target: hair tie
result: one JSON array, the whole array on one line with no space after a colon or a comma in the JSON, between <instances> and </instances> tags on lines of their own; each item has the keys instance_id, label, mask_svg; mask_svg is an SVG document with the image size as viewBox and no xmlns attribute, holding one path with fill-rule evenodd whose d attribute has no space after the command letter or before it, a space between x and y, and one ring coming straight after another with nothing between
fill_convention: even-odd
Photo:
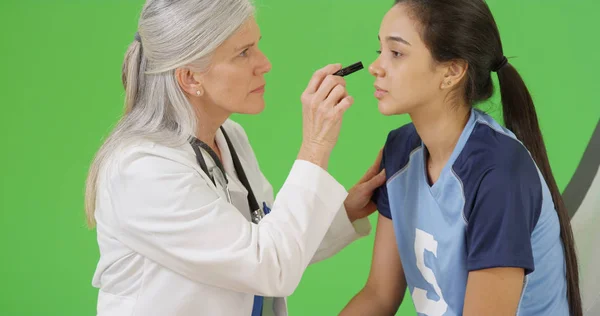
<instances>
[{"instance_id":1,"label":"hair tie","mask_svg":"<svg viewBox=\"0 0 600 316\"><path fill-rule=\"evenodd\" d=\"M141 38L139 34L139 32L136 32L134 36L134 40L137 41L141 43Z\"/></svg>"},{"instance_id":2,"label":"hair tie","mask_svg":"<svg viewBox=\"0 0 600 316\"><path fill-rule=\"evenodd\" d=\"M493 72L497 72L501 69L508 64L508 60L504 55L501 60L492 70Z\"/></svg>"}]
</instances>

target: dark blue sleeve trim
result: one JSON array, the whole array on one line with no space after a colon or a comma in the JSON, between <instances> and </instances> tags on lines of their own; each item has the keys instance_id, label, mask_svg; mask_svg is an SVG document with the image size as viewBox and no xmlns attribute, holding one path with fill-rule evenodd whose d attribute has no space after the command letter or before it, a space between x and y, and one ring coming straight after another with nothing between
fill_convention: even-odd
<instances>
[{"instance_id":1,"label":"dark blue sleeve trim","mask_svg":"<svg viewBox=\"0 0 600 316\"><path fill-rule=\"evenodd\" d=\"M375 190L372 199L377 206L378 212L383 216L389 219L392 218L389 204L388 193L386 183ZM379 171L383 170L385 165L384 161L385 153L385 147L384 152L381 163ZM387 178L387 173L386 176Z\"/></svg>"},{"instance_id":2,"label":"dark blue sleeve trim","mask_svg":"<svg viewBox=\"0 0 600 316\"><path fill-rule=\"evenodd\" d=\"M380 172L384 167L386 171L386 180L393 176L396 172L404 167L408 162L410 158L410 154L413 149L421 145L421 141L413 124L411 123L391 131L388 135L383 151L383 155L380 167ZM390 219L392 218L392 213L390 208L387 188L385 184L374 191L372 199L376 204L380 214Z\"/></svg>"}]
</instances>

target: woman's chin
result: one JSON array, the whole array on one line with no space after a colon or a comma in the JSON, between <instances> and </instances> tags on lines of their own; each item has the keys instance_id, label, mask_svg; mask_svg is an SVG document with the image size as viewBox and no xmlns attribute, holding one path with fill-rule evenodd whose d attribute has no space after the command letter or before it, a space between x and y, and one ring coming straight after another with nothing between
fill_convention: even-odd
<instances>
[{"instance_id":1,"label":"woman's chin","mask_svg":"<svg viewBox=\"0 0 600 316\"><path fill-rule=\"evenodd\" d=\"M388 103L383 100L379 100L378 103L378 109L380 113L386 116L394 115L396 111L395 107L391 104Z\"/></svg>"},{"instance_id":2,"label":"woman's chin","mask_svg":"<svg viewBox=\"0 0 600 316\"><path fill-rule=\"evenodd\" d=\"M262 100L253 100L250 102L248 102L237 111L236 112L240 114L247 114L251 115L260 114L265 108L265 103L264 99L260 99Z\"/></svg>"},{"instance_id":3,"label":"woman's chin","mask_svg":"<svg viewBox=\"0 0 600 316\"><path fill-rule=\"evenodd\" d=\"M396 102L391 102L388 100L382 99L384 100L378 100L378 109L380 113L386 116L396 115L407 114L410 112L410 107L405 104L399 104Z\"/></svg>"}]
</instances>

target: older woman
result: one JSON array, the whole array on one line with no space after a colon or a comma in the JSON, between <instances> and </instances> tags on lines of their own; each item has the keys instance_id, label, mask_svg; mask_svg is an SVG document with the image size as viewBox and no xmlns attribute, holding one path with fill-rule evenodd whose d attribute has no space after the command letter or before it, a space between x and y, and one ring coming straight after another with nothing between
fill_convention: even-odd
<instances>
[{"instance_id":1,"label":"older woman","mask_svg":"<svg viewBox=\"0 0 600 316\"><path fill-rule=\"evenodd\" d=\"M92 284L99 288L98 315L287 315L285 297L293 292L308 264L328 257L371 230L366 217L376 209L370 200L373 190L385 181L384 172L378 173L379 160L349 193L326 171L330 154L337 140L342 116L354 101L347 93L343 78L333 75L341 65L328 65L314 74L301 98L303 105L303 141L296 161L276 199L268 181L263 175L242 127L228 118L232 113L255 114L264 110L265 75L272 66L258 47L260 31L253 17L254 9L249 0L148 0L143 9L136 37L127 52L123 69L123 80L126 92L126 112L99 151L91 167L86 194L88 221L96 228L101 257Z\"/></svg>"}]
</instances>

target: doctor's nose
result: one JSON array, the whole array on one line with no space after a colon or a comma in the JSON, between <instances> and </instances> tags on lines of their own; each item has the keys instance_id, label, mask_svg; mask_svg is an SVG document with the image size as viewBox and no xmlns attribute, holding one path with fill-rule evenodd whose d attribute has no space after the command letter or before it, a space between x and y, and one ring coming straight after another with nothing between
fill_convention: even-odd
<instances>
[{"instance_id":1,"label":"doctor's nose","mask_svg":"<svg viewBox=\"0 0 600 316\"><path fill-rule=\"evenodd\" d=\"M272 68L272 64L263 52L259 50L260 58L259 66L255 68L255 75L262 75L268 73Z\"/></svg>"}]
</instances>

